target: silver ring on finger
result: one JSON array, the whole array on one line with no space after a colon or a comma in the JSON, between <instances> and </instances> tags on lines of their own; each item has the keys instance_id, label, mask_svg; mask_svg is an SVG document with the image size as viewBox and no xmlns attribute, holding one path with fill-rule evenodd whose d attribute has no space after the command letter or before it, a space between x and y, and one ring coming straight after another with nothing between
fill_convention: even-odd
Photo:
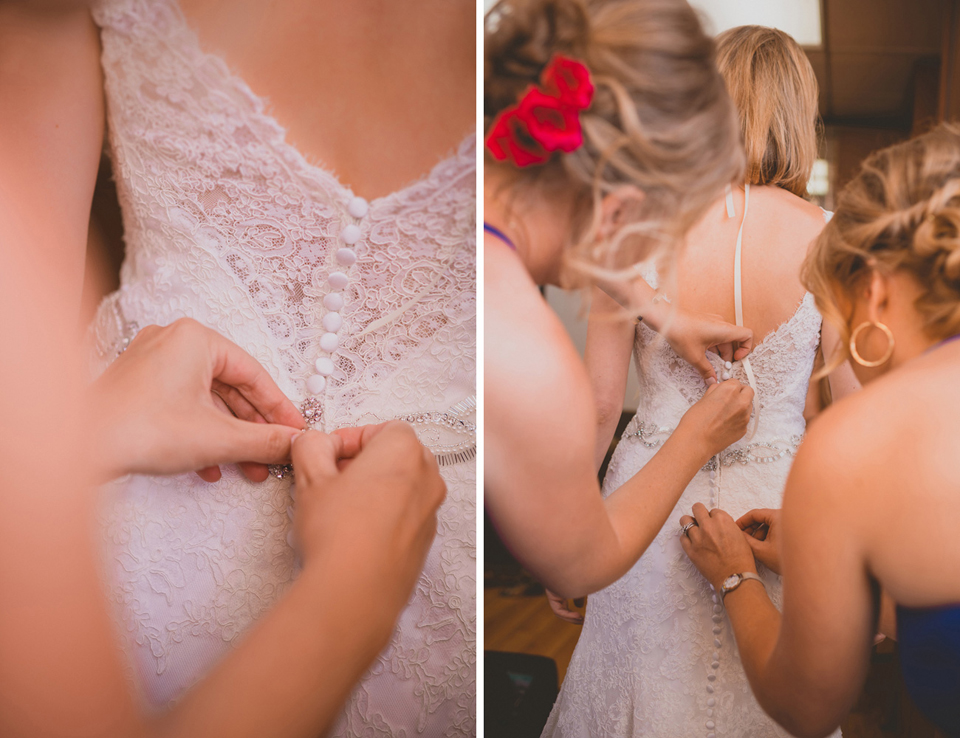
<instances>
[{"instance_id":1,"label":"silver ring on finger","mask_svg":"<svg viewBox=\"0 0 960 738\"><path fill-rule=\"evenodd\" d=\"M694 520L680 527L680 535L688 535L689 530L694 527L698 527L698 524L696 520Z\"/></svg>"}]
</instances>

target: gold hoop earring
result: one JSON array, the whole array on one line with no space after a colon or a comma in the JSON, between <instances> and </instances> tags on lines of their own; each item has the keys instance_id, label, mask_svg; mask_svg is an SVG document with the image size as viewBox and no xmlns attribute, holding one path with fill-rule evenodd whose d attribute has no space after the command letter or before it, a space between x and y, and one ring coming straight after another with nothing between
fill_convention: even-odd
<instances>
[{"instance_id":1,"label":"gold hoop earring","mask_svg":"<svg viewBox=\"0 0 960 738\"><path fill-rule=\"evenodd\" d=\"M894 348L895 340L891 330L883 323L870 321L866 321L857 326L850 337L849 346L851 356L860 365L866 367L877 367L887 362L892 355ZM875 327L883 331L888 340L888 345L884 354L880 359L873 361L869 361L862 358L856 347L856 340L859 334L867 327Z\"/></svg>"}]
</instances>

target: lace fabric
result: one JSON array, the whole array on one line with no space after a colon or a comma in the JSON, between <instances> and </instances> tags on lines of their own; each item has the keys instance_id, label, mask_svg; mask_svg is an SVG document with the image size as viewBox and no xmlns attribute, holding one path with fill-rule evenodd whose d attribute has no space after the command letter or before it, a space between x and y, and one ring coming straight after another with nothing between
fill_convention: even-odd
<instances>
[{"instance_id":1,"label":"lace fabric","mask_svg":"<svg viewBox=\"0 0 960 738\"><path fill-rule=\"evenodd\" d=\"M742 439L719 455L720 465L708 465L693 478L653 543L629 572L614 584L590 596L584 627L557 701L542 735L553 738L596 738L642 736L661 738L719 737L746 738L787 735L757 704L742 668L731 629L716 594L685 555L679 542L679 518L700 501L710 507L720 481L720 506L736 518L754 508L778 508L793 455L788 450L778 455L757 448L789 449L804 433L803 409L820 334L821 318L809 293L805 295L793 316L757 345L750 358L756 381L760 417L753 439ZM643 323L637 325L634 355L640 386L640 406L615 451L602 487L605 496L620 487L652 458L660 444L706 389L699 374ZM761 567L760 574L776 607L782 603L779 577ZM742 362L734 362L731 374L744 384L747 380ZM658 283L656 269L650 266L642 276L655 288ZM717 356L710 357L719 375L723 368Z\"/></svg>"},{"instance_id":2,"label":"lace fabric","mask_svg":"<svg viewBox=\"0 0 960 738\"><path fill-rule=\"evenodd\" d=\"M256 357L296 405L307 396L306 382L319 355L328 278L336 269L341 232L348 223L354 194L323 169L310 164L289 144L263 102L215 56L203 52L174 0L111 0L97 5L94 16L101 30L111 153L123 215L127 250L118 292L105 299L91 328L95 373L112 361L137 327L191 317L225 335ZM252 484L228 469L220 483L208 485L189 475L170 478L134 477L112 485L104 513L110 583L144 699L155 706L168 705L210 668L295 579L294 553L287 542L290 479ZM422 179L369 204L345 289L333 370L316 399L322 408L315 426L323 430L400 417L436 417L458 407L475 392L475 196L476 138L472 135ZM408 736L466 736L475 733L475 461L465 453L442 468L449 494L440 511L438 533L424 571L391 642L350 699L333 735ZM421 429L428 445L437 430L425 422Z\"/></svg>"}]
</instances>

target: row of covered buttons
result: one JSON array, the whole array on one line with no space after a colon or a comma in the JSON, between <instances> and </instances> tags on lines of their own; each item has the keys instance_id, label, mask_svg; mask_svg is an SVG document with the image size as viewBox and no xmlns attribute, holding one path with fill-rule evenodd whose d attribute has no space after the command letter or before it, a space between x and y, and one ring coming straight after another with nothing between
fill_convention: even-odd
<instances>
[{"instance_id":1,"label":"row of covered buttons","mask_svg":"<svg viewBox=\"0 0 960 738\"><path fill-rule=\"evenodd\" d=\"M715 690L715 684L719 667L719 651L722 644L720 639L723 623L722 607L718 601L717 596L715 592L712 596L712 617L713 625L712 630L714 637L713 643L716 650L712 653L711 670L707 677L708 682L706 688L708 694L707 705L706 738L716 738L715 730L714 709L716 705ZM709 471L710 499L710 509L716 508L720 482L719 477L722 465L719 453L716 457L717 469ZM731 365L728 361L725 365L726 370L721 377L724 380L731 378L729 372Z\"/></svg>"},{"instance_id":2,"label":"row of covered buttons","mask_svg":"<svg viewBox=\"0 0 960 738\"><path fill-rule=\"evenodd\" d=\"M348 276L342 271L333 271L326 280L332 289L323 299L323 304L327 311L321 322L325 332L320 339L320 349L325 354L316 359L315 365L316 373L307 379L307 389L313 394L319 394L325 389L327 378L332 375L335 367L332 355L339 346L338 332L342 326L343 322L340 312L344 305L344 299L341 291L348 285ZM349 224L339 234L343 245L336 251L336 260L340 267L346 269L356 263L357 255L352 247L358 242L362 234L357 224ZM347 209L349 215L358 220L366 216L369 209L367 201L360 197L353 197L348 204Z\"/></svg>"}]
</instances>

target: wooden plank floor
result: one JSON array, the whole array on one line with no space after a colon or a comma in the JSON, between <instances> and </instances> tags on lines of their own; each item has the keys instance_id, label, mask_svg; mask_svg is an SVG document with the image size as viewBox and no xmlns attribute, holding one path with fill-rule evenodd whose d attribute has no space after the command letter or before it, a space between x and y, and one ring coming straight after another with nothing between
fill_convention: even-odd
<instances>
[{"instance_id":1,"label":"wooden plank floor","mask_svg":"<svg viewBox=\"0 0 960 738\"><path fill-rule=\"evenodd\" d=\"M543 594L517 596L515 587L488 587L484 593L485 650L517 652L550 657L556 662L561 683L564 677L582 627L568 623L554 616ZM895 644L889 641L876 646L868 679L861 697L842 727L843 738L942 738L919 713L904 690L897 661Z\"/></svg>"},{"instance_id":2,"label":"wooden plank floor","mask_svg":"<svg viewBox=\"0 0 960 738\"><path fill-rule=\"evenodd\" d=\"M508 590L491 588L484 591L485 650L516 652L549 657L557 663L559 678L562 683L582 627L561 620L554 615L544 596L510 596L504 593Z\"/></svg>"}]
</instances>

